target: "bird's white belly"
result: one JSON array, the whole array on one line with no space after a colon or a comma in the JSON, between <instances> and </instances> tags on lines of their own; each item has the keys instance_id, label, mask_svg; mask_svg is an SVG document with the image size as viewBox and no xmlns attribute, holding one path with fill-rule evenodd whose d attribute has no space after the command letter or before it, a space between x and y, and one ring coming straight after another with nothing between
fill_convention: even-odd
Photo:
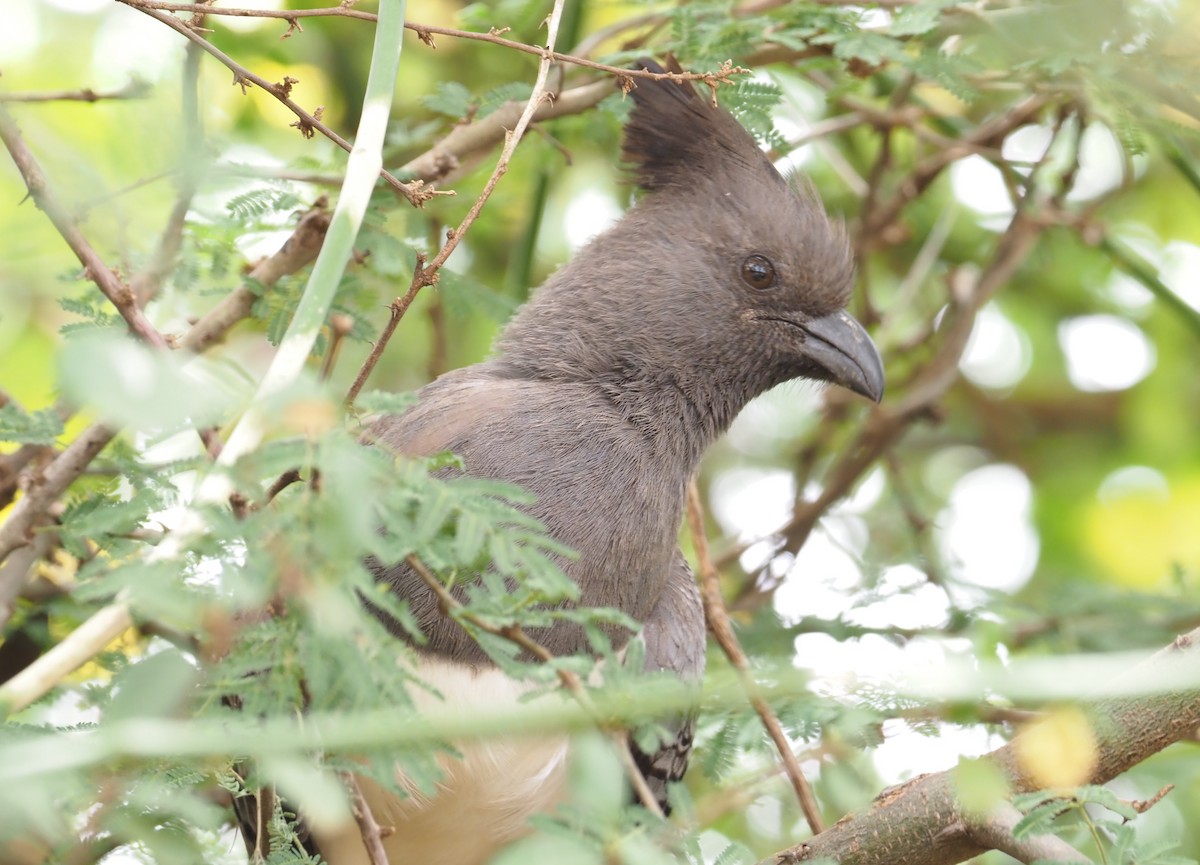
<instances>
[{"instance_id":1,"label":"bird's white belly","mask_svg":"<svg viewBox=\"0 0 1200 865\"><path fill-rule=\"evenodd\" d=\"M566 779L567 738L563 736L511 738L452 743L463 757L444 756L440 761L445 773L435 797L427 797L412 789L410 797L399 798L364 777L358 780L373 814L385 833L383 843L392 865L482 865L503 845L528 831L527 822L530 815L551 810L563 797ZM476 672L465 667L440 660L422 659L418 669L421 678L437 687L445 701L425 692L413 693L419 708L473 715L516 702L531 687L512 680L497 669ZM369 865L357 826L351 824L335 832L313 833L329 865Z\"/></svg>"}]
</instances>

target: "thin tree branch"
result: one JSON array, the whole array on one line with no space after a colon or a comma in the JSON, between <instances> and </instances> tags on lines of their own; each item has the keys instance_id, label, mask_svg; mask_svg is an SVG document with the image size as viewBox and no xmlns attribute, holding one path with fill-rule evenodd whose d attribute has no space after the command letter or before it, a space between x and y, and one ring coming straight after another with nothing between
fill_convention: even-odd
<instances>
[{"instance_id":1,"label":"thin tree branch","mask_svg":"<svg viewBox=\"0 0 1200 865\"><path fill-rule=\"evenodd\" d=\"M704 610L709 629L735 669L747 697L777 749L785 771L812 832L815 836L823 830L823 824L813 791L804 777L795 754L778 718L755 684L748 659L735 635L722 597L719 576L709 555L703 508L694 479L688 486L687 500L688 522L698 562Z\"/></svg>"},{"instance_id":2,"label":"thin tree branch","mask_svg":"<svg viewBox=\"0 0 1200 865\"><path fill-rule=\"evenodd\" d=\"M495 28L486 33L405 21L405 28L415 33L426 45L435 48L433 36L437 35L484 42L540 57L548 57L553 61L609 73L624 79L636 78L702 82L711 88L727 83L730 76L747 73L751 70L730 66L712 72L668 72L658 73L647 70L637 70L603 64L583 57L504 38L501 34L507 31ZM239 17L284 19L295 29L299 28L299 20L306 17L345 17L374 22L378 20L376 15L346 6L338 6L301 10L260 10L254 9L206 7L206 14ZM190 4L163 2L159 0L117 0L127 5L145 10L192 11Z\"/></svg>"},{"instance_id":3,"label":"thin tree branch","mask_svg":"<svg viewBox=\"0 0 1200 865\"><path fill-rule=\"evenodd\" d=\"M383 830L376 820L355 776L349 772L340 772L339 774L350 796L352 812L360 832L370 865L390 865L382 840Z\"/></svg>"},{"instance_id":4,"label":"thin tree branch","mask_svg":"<svg viewBox=\"0 0 1200 865\"><path fill-rule=\"evenodd\" d=\"M57 101L95 103L99 101L135 99L144 98L150 91L150 87L145 81L135 78L124 86L115 90L97 92L90 88L36 92L0 92L0 103L16 103L33 104Z\"/></svg>"}]
</instances>

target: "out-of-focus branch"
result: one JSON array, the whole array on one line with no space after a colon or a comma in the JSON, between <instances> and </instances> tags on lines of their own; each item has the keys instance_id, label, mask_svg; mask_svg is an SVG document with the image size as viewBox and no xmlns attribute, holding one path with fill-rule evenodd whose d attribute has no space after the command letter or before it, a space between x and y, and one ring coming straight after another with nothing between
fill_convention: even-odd
<instances>
[{"instance_id":1,"label":"out-of-focus branch","mask_svg":"<svg viewBox=\"0 0 1200 865\"><path fill-rule=\"evenodd\" d=\"M66 676L98 654L111 642L131 626L133 621L125 604L113 604L100 611L43 655L0 687L0 717L19 711L47 692Z\"/></svg>"},{"instance_id":2,"label":"out-of-focus branch","mask_svg":"<svg viewBox=\"0 0 1200 865\"><path fill-rule=\"evenodd\" d=\"M108 91L96 91L90 88L84 88L76 90L66 90L31 92L0 92L0 103L18 103L31 104L58 101L93 103L101 101L135 99L145 97L151 89L145 81L135 78L121 88Z\"/></svg>"}]
</instances>

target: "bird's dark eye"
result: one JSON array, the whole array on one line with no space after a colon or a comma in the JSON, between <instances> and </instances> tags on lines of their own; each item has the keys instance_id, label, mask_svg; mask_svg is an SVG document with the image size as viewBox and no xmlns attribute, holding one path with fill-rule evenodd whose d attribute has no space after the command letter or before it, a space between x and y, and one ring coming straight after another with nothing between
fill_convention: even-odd
<instances>
[{"instance_id":1,"label":"bird's dark eye","mask_svg":"<svg viewBox=\"0 0 1200 865\"><path fill-rule=\"evenodd\" d=\"M776 280L776 274L774 266L771 261L764 256L756 254L747 257L742 263L741 276L744 282L751 287L760 290L768 289L774 285Z\"/></svg>"}]
</instances>

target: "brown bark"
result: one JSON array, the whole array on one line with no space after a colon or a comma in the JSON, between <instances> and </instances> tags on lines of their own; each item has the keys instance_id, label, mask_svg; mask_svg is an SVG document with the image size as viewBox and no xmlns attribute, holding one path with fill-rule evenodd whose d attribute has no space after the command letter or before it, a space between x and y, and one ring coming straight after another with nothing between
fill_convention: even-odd
<instances>
[{"instance_id":1,"label":"brown bark","mask_svg":"<svg viewBox=\"0 0 1200 865\"><path fill-rule=\"evenodd\" d=\"M842 818L825 832L775 855L774 863L789 863L822 858L849 865L953 865L998 846L993 821L964 814L958 804L953 771L923 775L897 787L886 790L865 810ZM1200 631L1195 629L1115 681L1110 693L1121 696L1100 696L1081 707L1090 720L1096 747L1096 762L1088 783L1104 784L1169 745L1193 735L1200 724ZM1005 773L1014 792L1027 792L1038 788L1018 766L1017 756L1021 736L986 756ZM1162 680L1165 689L1151 693L1145 685ZM1181 687L1182 673L1188 673L1189 685Z\"/></svg>"}]
</instances>

